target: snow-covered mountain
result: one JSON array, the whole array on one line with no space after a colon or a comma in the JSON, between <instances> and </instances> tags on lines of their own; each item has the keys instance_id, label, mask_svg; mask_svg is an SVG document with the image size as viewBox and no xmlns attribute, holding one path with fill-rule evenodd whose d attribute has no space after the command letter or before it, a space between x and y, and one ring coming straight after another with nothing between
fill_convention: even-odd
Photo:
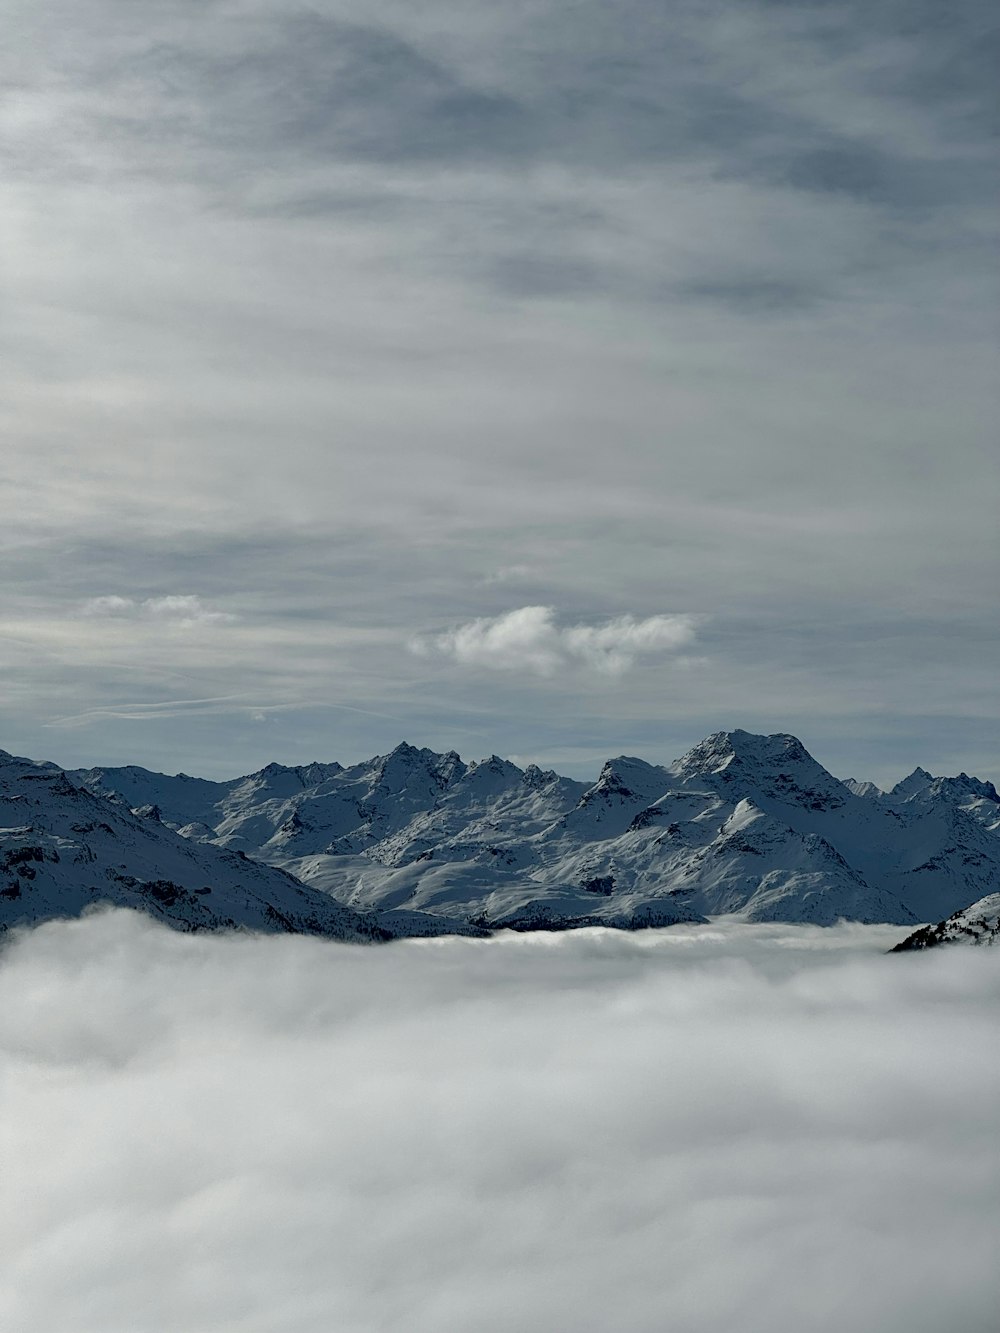
<instances>
[{"instance_id":1,"label":"snow-covered mountain","mask_svg":"<svg viewBox=\"0 0 1000 1333\"><path fill-rule=\"evenodd\" d=\"M980 945L992 945L1000 943L1000 894L991 894L968 907L933 925L920 928L894 947L893 952L919 950L939 945L956 943Z\"/></svg>"},{"instance_id":2,"label":"snow-covered mountain","mask_svg":"<svg viewBox=\"0 0 1000 1333\"><path fill-rule=\"evenodd\" d=\"M0 930L56 917L73 916L104 902L139 909L181 930L251 929L255 931L305 933L349 940L384 939L393 933L370 914L358 914L278 868L247 858L243 853L185 839L150 815L134 815L125 803L86 790L55 765L20 759L0 751Z\"/></svg>"},{"instance_id":3,"label":"snow-covered mountain","mask_svg":"<svg viewBox=\"0 0 1000 1333\"><path fill-rule=\"evenodd\" d=\"M922 768L918 767L888 792L884 792L871 782L858 782L852 779L846 780L845 785L855 794L880 803L889 808L922 805L928 806L943 803L958 806L994 832L1000 832L1000 797L993 783L972 777L963 772L955 777L934 777Z\"/></svg>"},{"instance_id":4,"label":"snow-covered mountain","mask_svg":"<svg viewBox=\"0 0 1000 1333\"><path fill-rule=\"evenodd\" d=\"M832 777L792 735L759 736L740 731L715 733L667 767L624 756L607 761L596 783L587 785L532 766L523 770L496 755L477 763L405 744L361 764L272 765L227 783L164 776L136 767L79 771L69 776L99 796L112 795L194 843L241 851L362 912L420 913L453 926L563 926L593 921L629 927L737 913L746 919L831 923L841 918L909 924L937 920L1000 888L1000 800L991 784L966 777L934 778L920 769L890 792Z\"/></svg>"}]
</instances>

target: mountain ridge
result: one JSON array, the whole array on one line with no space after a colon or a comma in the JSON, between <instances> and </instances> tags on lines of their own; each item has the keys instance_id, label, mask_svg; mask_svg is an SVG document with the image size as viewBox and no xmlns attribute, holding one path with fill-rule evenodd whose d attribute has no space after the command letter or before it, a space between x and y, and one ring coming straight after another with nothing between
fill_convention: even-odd
<instances>
[{"instance_id":1,"label":"mountain ridge","mask_svg":"<svg viewBox=\"0 0 1000 1333\"><path fill-rule=\"evenodd\" d=\"M599 923L628 926L736 913L748 920L893 921L909 926L939 920L1000 887L1000 800L991 784L966 776L939 779L919 768L886 794L872 784L838 780L816 761L797 737L785 733L763 736L737 729L712 733L677 760L660 766L627 754L609 759L591 784L493 756L467 763L454 751L439 752L402 742L386 754L355 764L266 765L255 773L220 782L154 773L136 766L69 770L69 780L159 819L187 840L242 852L363 913L420 913L452 928Z\"/></svg>"},{"instance_id":2,"label":"mountain ridge","mask_svg":"<svg viewBox=\"0 0 1000 1333\"><path fill-rule=\"evenodd\" d=\"M52 763L22 759L0 751L0 931L56 917L77 916L106 904L137 909L179 930L250 930L255 932L308 934L355 942L386 940L397 934L438 934L439 923L355 911L298 879L283 868L214 844L187 839L165 824L156 806L135 812L117 793L95 793Z\"/></svg>"}]
</instances>

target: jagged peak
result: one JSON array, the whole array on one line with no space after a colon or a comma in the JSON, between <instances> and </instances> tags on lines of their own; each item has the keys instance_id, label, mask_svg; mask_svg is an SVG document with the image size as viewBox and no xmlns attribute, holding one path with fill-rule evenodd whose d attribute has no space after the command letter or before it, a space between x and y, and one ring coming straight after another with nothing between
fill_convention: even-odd
<instances>
[{"instance_id":1,"label":"jagged peak","mask_svg":"<svg viewBox=\"0 0 1000 1333\"><path fill-rule=\"evenodd\" d=\"M669 774L683 786L701 782L735 796L754 794L788 805L819 810L839 808L852 799L852 794L810 754L798 738L788 733L761 735L738 730L712 734L669 767Z\"/></svg>"},{"instance_id":2,"label":"jagged peak","mask_svg":"<svg viewBox=\"0 0 1000 1333\"><path fill-rule=\"evenodd\" d=\"M963 772L953 777L936 777L928 785L928 790L935 795L940 794L969 795L986 799L990 801L1000 803L1000 797L995 786L991 781L978 779Z\"/></svg>"},{"instance_id":3,"label":"jagged peak","mask_svg":"<svg viewBox=\"0 0 1000 1333\"><path fill-rule=\"evenodd\" d=\"M622 754L606 760L602 768L602 772L612 772L630 769L642 771L647 771L658 767L636 756Z\"/></svg>"},{"instance_id":4,"label":"jagged peak","mask_svg":"<svg viewBox=\"0 0 1000 1333\"><path fill-rule=\"evenodd\" d=\"M584 791L579 799L577 809L585 809L597 802L599 804L641 801L647 803L664 792L669 785L669 776L663 769L635 756L621 755L606 761L596 782Z\"/></svg>"},{"instance_id":5,"label":"jagged peak","mask_svg":"<svg viewBox=\"0 0 1000 1333\"><path fill-rule=\"evenodd\" d=\"M379 787L386 782L392 789L409 787L411 775L418 775L431 780L434 786L440 790L446 789L466 773L467 769L457 752L453 750L442 755L428 748L415 747L404 740L386 755L376 757L366 766L370 774L370 781Z\"/></svg>"},{"instance_id":6,"label":"jagged peak","mask_svg":"<svg viewBox=\"0 0 1000 1333\"><path fill-rule=\"evenodd\" d=\"M344 772L344 766L336 761L323 762L315 760L304 765L296 766L295 770L304 780L315 781L322 781L329 777Z\"/></svg>"},{"instance_id":7,"label":"jagged peak","mask_svg":"<svg viewBox=\"0 0 1000 1333\"><path fill-rule=\"evenodd\" d=\"M468 772L468 767L462 760L458 752L453 749L441 755L435 755L435 761L432 766L432 771L436 777L446 788L464 776Z\"/></svg>"},{"instance_id":8,"label":"jagged peak","mask_svg":"<svg viewBox=\"0 0 1000 1333\"><path fill-rule=\"evenodd\" d=\"M630 783L645 782L652 776L662 777L664 772L661 768L635 756L620 755L609 759L603 765L594 787L599 789L607 787L619 788Z\"/></svg>"},{"instance_id":9,"label":"jagged peak","mask_svg":"<svg viewBox=\"0 0 1000 1333\"><path fill-rule=\"evenodd\" d=\"M234 785L238 788L245 788L256 789L260 787L266 787L282 778L290 777L298 779L299 785L304 785L305 781L299 768L284 765L276 761L271 761L259 769L249 774L234 780ZM175 776L177 780L198 783L199 779L191 778L188 774L179 773Z\"/></svg>"},{"instance_id":10,"label":"jagged peak","mask_svg":"<svg viewBox=\"0 0 1000 1333\"><path fill-rule=\"evenodd\" d=\"M431 754L432 752L415 746L404 740L396 745L389 753L386 758L415 758L425 754Z\"/></svg>"},{"instance_id":11,"label":"jagged peak","mask_svg":"<svg viewBox=\"0 0 1000 1333\"><path fill-rule=\"evenodd\" d=\"M934 780L933 775L918 765L910 774L894 785L889 794L894 797L907 797L929 786Z\"/></svg>"},{"instance_id":12,"label":"jagged peak","mask_svg":"<svg viewBox=\"0 0 1000 1333\"><path fill-rule=\"evenodd\" d=\"M493 753L488 758L470 763L467 770L470 775L488 772L493 774L510 776L519 778L523 776L523 772L516 764Z\"/></svg>"},{"instance_id":13,"label":"jagged peak","mask_svg":"<svg viewBox=\"0 0 1000 1333\"><path fill-rule=\"evenodd\" d=\"M812 757L798 738L788 733L778 733L767 735L751 733L741 729L713 733L697 744L671 766L671 771L680 774L705 773L719 773L736 762L770 768L806 763L817 768L821 767Z\"/></svg>"},{"instance_id":14,"label":"jagged peak","mask_svg":"<svg viewBox=\"0 0 1000 1333\"><path fill-rule=\"evenodd\" d=\"M386 754L375 756L370 762L371 766L383 770L391 766L405 765L409 766L422 761L426 766L439 761L445 757L432 750L415 746L403 740Z\"/></svg>"}]
</instances>

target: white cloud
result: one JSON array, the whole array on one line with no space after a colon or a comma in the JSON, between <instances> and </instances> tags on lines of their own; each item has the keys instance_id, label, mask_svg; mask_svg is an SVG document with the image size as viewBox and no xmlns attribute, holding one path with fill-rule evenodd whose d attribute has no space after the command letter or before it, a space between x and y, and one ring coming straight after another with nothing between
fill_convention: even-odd
<instances>
[{"instance_id":1,"label":"white cloud","mask_svg":"<svg viewBox=\"0 0 1000 1333\"><path fill-rule=\"evenodd\" d=\"M502 565L483 579L485 584L499 584L525 581L533 576L534 572L529 565L522 564Z\"/></svg>"},{"instance_id":2,"label":"white cloud","mask_svg":"<svg viewBox=\"0 0 1000 1333\"><path fill-rule=\"evenodd\" d=\"M87 617L120 617L143 618L190 627L195 625L231 623L237 618L231 614L210 609L197 595L168 595L140 600L114 595L86 599L80 610Z\"/></svg>"},{"instance_id":3,"label":"white cloud","mask_svg":"<svg viewBox=\"0 0 1000 1333\"><path fill-rule=\"evenodd\" d=\"M236 617L228 613L213 610L203 604L199 597L192 595L171 595L148 599L141 604L143 612L152 617L176 622L187 625L196 624L219 624L232 622Z\"/></svg>"},{"instance_id":4,"label":"white cloud","mask_svg":"<svg viewBox=\"0 0 1000 1333\"><path fill-rule=\"evenodd\" d=\"M415 644L416 651L424 653L430 648L466 665L505 670L526 670L549 676L563 669L581 665L607 675L618 675L629 669L638 655L673 652L688 645L695 637L695 619L687 615L656 615L639 620L627 614L595 626L583 625L561 627L556 624L554 609L546 606L526 606L492 618L478 618L455 629Z\"/></svg>"},{"instance_id":5,"label":"white cloud","mask_svg":"<svg viewBox=\"0 0 1000 1333\"><path fill-rule=\"evenodd\" d=\"M626 670L637 655L670 652L686 646L695 636L694 620L688 616L655 615L642 620L636 620L630 616L619 617L599 626L576 626L563 631L564 643L569 654L580 658L597 669L613 674Z\"/></svg>"},{"instance_id":6,"label":"white cloud","mask_svg":"<svg viewBox=\"0 0 1000 1333\"><path fill-rule=\"evenodd\" d=\"M1000 959L987 951L884 957L898 929L710 926L625 935L605 930L476 941L449 939L366 949L303 939L179 936L125 912L39 928L8 946L0 970L0 1053L5 1091L4 1325L25 1333L273 1333L469 1333L662 1333L840 1333L851 1328L910 1333L992 1328L1000 1287L992 1244L1000 1218L1000 1162L995 1127L1000 1068L993 1059Z\"/></svg>"},{"instance_id":7,"label":"white cloud","mask_svg":"<svg viewBox=\"0 0 1000 1333\"><path fill-rule=\"evenodd\" d=\"M138 605L134 599L115 595L108 595L87 599L81 606L82 614L95 617L122 616L134 614Z\"/></svg>"}]
</instances>

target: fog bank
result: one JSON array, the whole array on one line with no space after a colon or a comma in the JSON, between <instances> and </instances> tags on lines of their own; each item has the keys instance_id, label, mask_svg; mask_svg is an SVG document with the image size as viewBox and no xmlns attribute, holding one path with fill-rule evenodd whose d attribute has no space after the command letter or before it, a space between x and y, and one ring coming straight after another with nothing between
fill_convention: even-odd
<instances>
[{"instance_id":1,"label":"fog bank","mask_svg":"<svg viewBox=\"0 0 1000 1333\"><path fill-rule=\"evenodd\" d=\"M406 942L372 949L304 939L180 936L124 911L27 932L0 954L0 1052L5 1123L2 1324L23 1333L328 1333L609 1333L843 1333L847 1328L892 1333L988 1333L1000 1298L994 1248L1000 1214L999 1071L994 1055L1000 972L997 951L941 950L932 955L885 957L899 927L693 927L628 934L606 931Z\"/></svg>"}]
</instances>

